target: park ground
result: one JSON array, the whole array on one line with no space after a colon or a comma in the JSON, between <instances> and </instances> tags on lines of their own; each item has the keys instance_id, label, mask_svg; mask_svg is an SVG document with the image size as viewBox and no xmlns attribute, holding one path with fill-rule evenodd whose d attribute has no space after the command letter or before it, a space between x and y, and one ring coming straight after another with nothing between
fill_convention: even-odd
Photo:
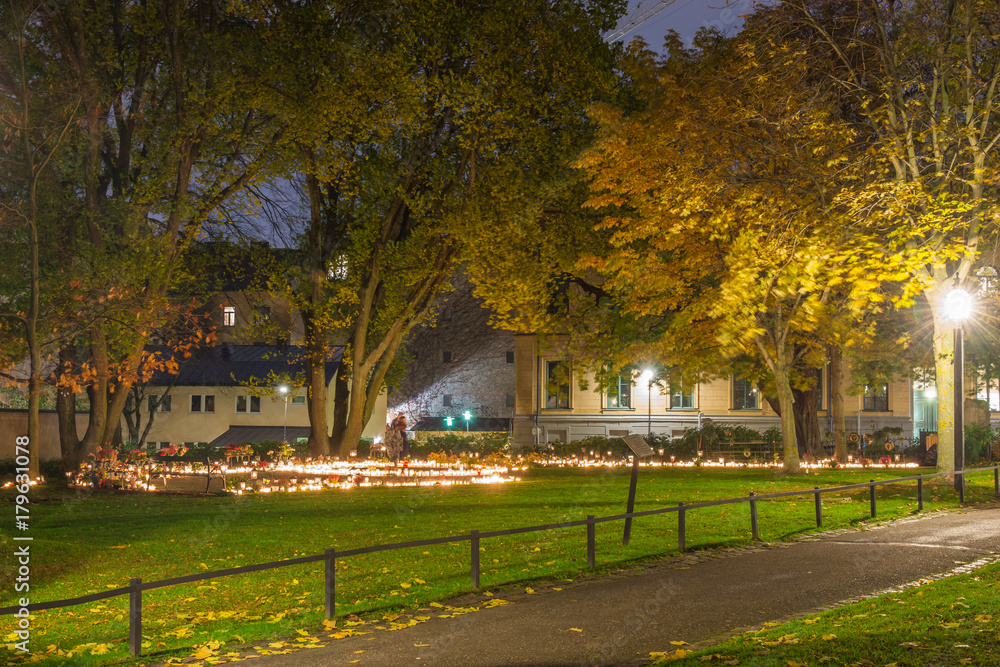
<instances>
[{"instance_id":1,"label":"park ground","mask_svg":"<svg viewBox=\"0 0 1000 667\"><path fill-rule=\"evenodd\" d=\"M60 599L123 586L132 576L149 580L318 553L331 546L340 550L374 544L572 520L623 512L629 476L625 468L541 469L525 470L522 483L494 486L359 489L311 493L203 497L82 493L46 487L33 491L32 601ZM127 598L34 614L31 656L20 656L8 649L0 655L12 665L33 661L55 664L148 663L202 656L205 665L226 662L227 647L287 642L278 638L315 637L323 631L322 567L306 565L149 591L144 597L144 659L127 657ZM338 563L338 617L359 623L403 613L470 593L468 542L345 558ZM806 477L782 477L767 469L666 468L642 470L636 510L775 491L830 486L914 474L913 469L819 470ZM501 600L503 592L588 576L583 529L566 529L483 541L481 554L483 587ZM619 522L597 525L597 573L668 556L678 548L675 515L636 520L630 545L622 547ZM751 543L748 507L735 505L687 513L687 547L700 550ZM762 540L784 540L815 529L811 496L760 502L759 513ZM824 498L824 528L858 525L868 521L867 489ZM913 482L881 488L879 492L879 518L906 517L917 511ZM957 507L954 491L944 486L930 486L925 497L925 512ZM971 482L968 502L985 502L992 498L992 475ZM4 534L5 571L10 571L10 534ZM0 623L0 637L9 642L10 616ZM14 604L14 596L5 589L0 605ZM0 497L11 508L9 492Z\"/></svg>"}]
</instances>

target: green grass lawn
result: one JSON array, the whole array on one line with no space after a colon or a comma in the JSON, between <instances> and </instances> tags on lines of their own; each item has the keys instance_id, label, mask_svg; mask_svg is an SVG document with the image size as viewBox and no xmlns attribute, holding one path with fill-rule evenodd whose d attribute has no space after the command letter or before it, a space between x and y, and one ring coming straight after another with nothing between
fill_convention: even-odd
<instances>
[{"instance_id":1,"label":"green grass lawn","mask_svg":"<svg viewBox=\"0 0 1000 667\"><path fill-rule=\"evenodd\" d=\"M670 646L660 664L679 667L708 664L724 665L800 667L818 665L840 666L865 665L922 667L928 665L995 667L1000 663L1000 610L996 601L1000 595L1000 565L991 565L972 573L960 575L832 610L819 615L781 624L771 624L759 631L750 632L708 649L694 651Z\"/></svg>"},{"instance_id":2,"label":"green grass lawn","mask_svg":"<svg viewBox=\"0 0 1000 667\"><path fill-rule=\"evenodd\" d=\"M31 600L35 602L78 596L126 585L132 576L148 581L223 568L370 545L580 519L624 512L629 479L629 469L546 469L524 471L522 483L488 486L370 488L309 493L205 497L87 494L51 488L32 490ZM54 664L67 661L56 652L72 653L71 663L161 661L170 656L186 655L210 640L232 644L319 630L323 616L322 564L310 564L149 591L143 597L144 661L127 657L127 596L33 615L31 644L34 658ZM469 542L462 542L340 559L337 574L338 614L382 615L469 592ZM914 470L824 470L806 477L782 477L766 469L661 468L641 470L636 510L777 491L830 486L912 475ZM482 541L482 586L493 591L539 579L571 578L586 570L586 530L580 527ZM597 525L597 557L599 569L669 554L677 549L676 514L635 519L630 546L621 547L621 521ZM739 545L750 541L749 506L741 504L687 512L687 547L696 549ZM815 529L813 499L809 497L761 501L758 510L761 539L775 541ZM840 496L824 496L824 529L868 521L868 491L863 489ZM915 482L879 488L879 519L916 512ZM0 573L15 572L12 555L13 493L0 491L0 506L7 508L0 535L4 544ZM955 492L946 486L925 486L925 511L957 506ZM992 475L971 476L967 502L992 498ZM11 642L12 616L0 617L0 640ZM0 595L0 607L14 604L18 596L5 584ZM19 665L23 656L0 647L0 659Z\"/></svg>"}]
</instances>

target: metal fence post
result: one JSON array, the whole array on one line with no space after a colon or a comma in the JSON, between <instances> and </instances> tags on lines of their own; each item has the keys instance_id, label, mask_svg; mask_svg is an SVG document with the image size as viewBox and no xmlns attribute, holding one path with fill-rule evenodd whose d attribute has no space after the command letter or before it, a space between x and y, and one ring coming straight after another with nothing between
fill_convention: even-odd
<instances>
[{"instance_id":1,"label":"metal fence post","mask_svg":"<svg viewBox=\"0 0 1000 667\"><path fill-rule=\"evenodd\" d=\"M814 487L815 491L815 508L816 524L817 528L822 528L822 513L821 494L818 487Z\"/></svg>"},{"instance_id":2,"label":"metal fence post","mask_svg":"<svg viewBox=\"0 0 1000 667\"><path fill-rule=\"evenodd\" d=\"M752 539L759 541L757 507L757 502L755 498L756 494L754 492L750 492L750 517L751 523Z\"/></svg>"},{"instance_id":3,"label":"metal fence post","mask_svg":"<svg viewBox=\"0 0 1000 667\"><path fill-rule=\"evenodd\" d=\"M923 475L918 477L917 484L917 493L918 507L918 511L923 511Z\"/></svg>"},{"instance_id":4,"label":"metal fence post","mask_svg":"<svg viewBox=\"0 0 1000 667\"><path fill-rule=\"evenodd\" d=\"M876 510L876 489L875 485L874 480L870 480L869 486L870 492L870 514L871 518L876 518L877 511Z\"/></svg>"},{"instance_id":5,"label":"metal fence post","mask_svg":"<svg viewBox=\"0 0 1000 667\"><path fill-rule=\"evenodd\" d=\"M587 520L587 563L589 569L596 569L596 532L595 515L588 515Z\"/></svg>"},{"instance_id":6,"label":"metal fence post","mask_svg":"<svg viewBox=\"0 0 1000 667\"><path fill-rule=\"evenodd\" d=\"M480 552L479 530L471 530L471 565L470 570L472 587L475 589L480 589L480 564L479 560Z\"/></svg>"},{"instance_id":7,"label":"metal fence post","mask_svg":"<svg viewBox=\"0 0 1000 667\"><path fill-rule=\"evenodd\" d=\"M130 601L129 616L129 646L131 655L136 657L141 655L142 630L142 599L141 578L132 578L130 581L131 590L129 594Z\"/></svg>"},{"instance_id":8,"label":"metal fence post","mask_svg":"<svg viewBox=\"0 0 1000 667\"><path fill-rule=\"evenodd\" d=\"M336 610L335 596L336 588L336 576L335 572L336 564L335 548L327 548L325 551L325 571L324 586L325 608L325 618L328 620L335 620Z\"/></svg>"},{"instance_id":9,"label":"metal fence post","mask_svg":"<svg viewBox=\"0 0 1000 667\"><path fill-rule=\"evenodd\" d=\"M1000 496L1000 466L994 468L994 491L995 495Z\"/></svg>"},{"instance_id":10,"label":"metal fence post","mask_svg":"<svg viewBox=\"0 0 1000 667\"><path fill-rule=\"evenodd\" d=\"M685 551L685 504L682 500L678 505L678 547L681 552Z\"/></svg>"},{"instance_id":11,"label":"metal fence post","mask_svg":"<svg viewBox=\"0 0 1000 667\"><path fill-rule=\"evenodd\" d=\"M965 482L964 475L961 471L956 477L956 482L958 487L960 504L964 504L965 500Z\"/></svg>"}]
</instances>

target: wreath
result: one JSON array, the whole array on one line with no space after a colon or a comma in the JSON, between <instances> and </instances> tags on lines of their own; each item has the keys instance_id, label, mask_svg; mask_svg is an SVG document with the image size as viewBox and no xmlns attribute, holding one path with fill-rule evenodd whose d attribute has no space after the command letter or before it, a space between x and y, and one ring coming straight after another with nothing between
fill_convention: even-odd
<instances>
[{"instance_id":1,"label":"wreath","mask_svg":"<svg viewBox=\"0 0 1000 667\"><path fill-rule=\"evenodd\" d=\"M849 441L853 443L857 443L859 441L859 437L858 433L854 432L852 432L849 436Z\"/></svg>"}]
</instances>

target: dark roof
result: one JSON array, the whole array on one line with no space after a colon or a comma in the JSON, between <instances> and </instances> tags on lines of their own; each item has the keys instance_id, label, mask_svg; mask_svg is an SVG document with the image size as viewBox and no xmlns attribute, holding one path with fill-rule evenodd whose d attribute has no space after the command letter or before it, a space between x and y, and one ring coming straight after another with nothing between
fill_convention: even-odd
<instances>
[{"instance_id":1,"label":"dark roof","mask_svg":"<svg viewBox=\"0 0 1000 667\"><path fill-rule=\"evenodd\" d=\"M305 371L305 361L306 349L302 346L249 345L219 344L195 353L191 358L178 360L180 367L176 373L157 371L149 382L154 385L166 385L172 383L182 386L239 386L255 380L263 380L271 374L292 376ZM344 348L340 346L333 349L326 363L325 379L327 384L333 379L343 355ZM147 351L158 351L169 358L171 352L165 346L147 346Z\"/></svg>"},{"instance_id":2,"label":"dark roof","mask_svg":"<svg viewBox=\"0 0 1000 667\"><path fill-rule=\"evenodd\" d=\"M285 440L291 444L302 438L308 438L311 432L311 427L287 427L287 431L283 426L230 426L227 431L210 442L209 445L217 447L223 447L234 444L251 443L266 441L276 441L281 442Z\"/></svg>"},{"instance_id":3,"label":"dark roof","mask_svg":"<svg viewBox=\"0 0 1000 667\"><path fill-rule=\"evenodd\" d=\"M454 421L453 426L449 428L445 421L445 417L423 417L409 430L416 431L464 432L466 428L465 419L460 415L453 415ZM511 418L497 418L473 417L468 424L468 432L506 432L510 430Z\"/></svg>"}]
</instances>

